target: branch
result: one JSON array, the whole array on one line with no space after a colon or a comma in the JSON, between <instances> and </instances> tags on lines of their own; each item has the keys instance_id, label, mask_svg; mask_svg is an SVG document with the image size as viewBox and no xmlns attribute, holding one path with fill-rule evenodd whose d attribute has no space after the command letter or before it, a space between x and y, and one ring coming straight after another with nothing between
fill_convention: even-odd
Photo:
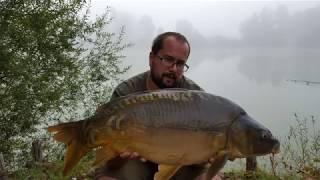
<instances>
[{"instance_id":1,"label":"branch","mask_svg":"<svg viewBox=\"0 0 320 180\"><path fill-rule=\"evenodd\" d=\"M302 83L307 85L316 84L320 84L320 82L316 81L312 81L302 80L293 80L290 79L286 81L290 81L296 83Z\"/></svg>"}]
</instances>

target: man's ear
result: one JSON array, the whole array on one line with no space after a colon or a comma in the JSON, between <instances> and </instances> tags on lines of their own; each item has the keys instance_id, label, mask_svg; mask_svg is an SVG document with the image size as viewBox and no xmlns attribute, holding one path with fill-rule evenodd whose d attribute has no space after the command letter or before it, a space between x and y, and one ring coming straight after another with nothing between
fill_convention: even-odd
<instances>
[{"instance_id":1,"label":"man's ear","mask_svg":"<svg viewBox=\"0 0 320 180\"><path fill-rule=\"evenodd\" d=\"M154 58L155 54L151 51L149 54L149 58L152 59L150 58Z\"/></svg>"},{"instance_id":2,"label":"man's ear","mask_svg":"<svg viewBox=\"0 0 320 180\"><path fill-rule=\"evenodd\" d=\"M154 56L153 52L150 52L149 55L149 66L152 67L152 60L154 57Z\"/></svg>"}]
</instances>

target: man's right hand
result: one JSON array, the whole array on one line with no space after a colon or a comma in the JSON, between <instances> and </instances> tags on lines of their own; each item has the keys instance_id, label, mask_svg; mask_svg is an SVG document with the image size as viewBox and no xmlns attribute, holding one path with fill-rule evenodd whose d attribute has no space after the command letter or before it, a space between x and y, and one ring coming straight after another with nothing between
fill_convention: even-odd
<instances>
[{"instance_id":1,"label":"man's right hand","mask_svg":"<svg viewBox=\"0 0 320 180\"><path fill-rule=\"evenodd\" d=\"M137 152L124 152L120 154L120 158L124 159L122 160L129 159L135 159L139 158L141 161L146 162L146 159L141 157L140 156ZM96 179L99 180L118 180L115 178L111 177L103 175L104 176L100 176L99 178ZM123 164L125 162L124 160ZM119 158L118 161L119 163ZM120 164L121 166L121 163Z\"/></svg>"},{"instance_id":2,"label":"man's right hand","mask_svg":"<svg viewBox=\"0 0 320 180\"><path fill-rule=\"evenodd\" d=\"M146 159L141 157L140 156L137 152L124 152L120 154L120 157L126 159L135 159L139 158L141 161L146 162Z\"/></svg>"}]
</instances>

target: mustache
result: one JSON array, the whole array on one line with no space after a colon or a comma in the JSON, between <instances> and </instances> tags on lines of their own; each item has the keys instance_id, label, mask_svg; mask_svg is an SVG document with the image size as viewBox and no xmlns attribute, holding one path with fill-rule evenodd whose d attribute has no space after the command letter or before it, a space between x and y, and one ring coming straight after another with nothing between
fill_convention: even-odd
<instances>
[{"instance_id":1,"label":"mustache","mask_svg":"<svg viewBox=\"0 0 320 180\"><path fill-rule=\"evenodd\" d=\"M167 77L175 80L177 79L177 76L173 73L165 73L161 76L163 77Z\"/></svg>"}]
</instances>

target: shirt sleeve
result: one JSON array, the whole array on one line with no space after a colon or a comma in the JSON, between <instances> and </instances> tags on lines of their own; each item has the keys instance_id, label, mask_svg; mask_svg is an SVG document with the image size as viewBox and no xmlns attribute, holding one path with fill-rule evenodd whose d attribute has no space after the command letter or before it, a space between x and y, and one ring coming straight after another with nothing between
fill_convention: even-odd
<instances>
[{"instance_id":1,"label":"shirt sleeve","mask_svg":"<svg viewBox=\"0 0 320 180\"><path fill-rule=\"evenodd\" d=\"M135 92L135 88L131 85L133 84L127 81L123 81L125 82L120 83L115 89L111 96L110 101L114 100L115 99L120 97L125 96L134 92Z\"/></svg>"},{"instance_id":2,"label":"shirt sleeve","mask_svg":"<svg viewBox=\"0 0 320 180\"><path fill-rule=\"evenodd\" d=\"M186 77L184 77L184 82L182 86L183 88L191 90L195 90L206 91L202 88L192 80Z\"/></svg>"}]
</instances>

